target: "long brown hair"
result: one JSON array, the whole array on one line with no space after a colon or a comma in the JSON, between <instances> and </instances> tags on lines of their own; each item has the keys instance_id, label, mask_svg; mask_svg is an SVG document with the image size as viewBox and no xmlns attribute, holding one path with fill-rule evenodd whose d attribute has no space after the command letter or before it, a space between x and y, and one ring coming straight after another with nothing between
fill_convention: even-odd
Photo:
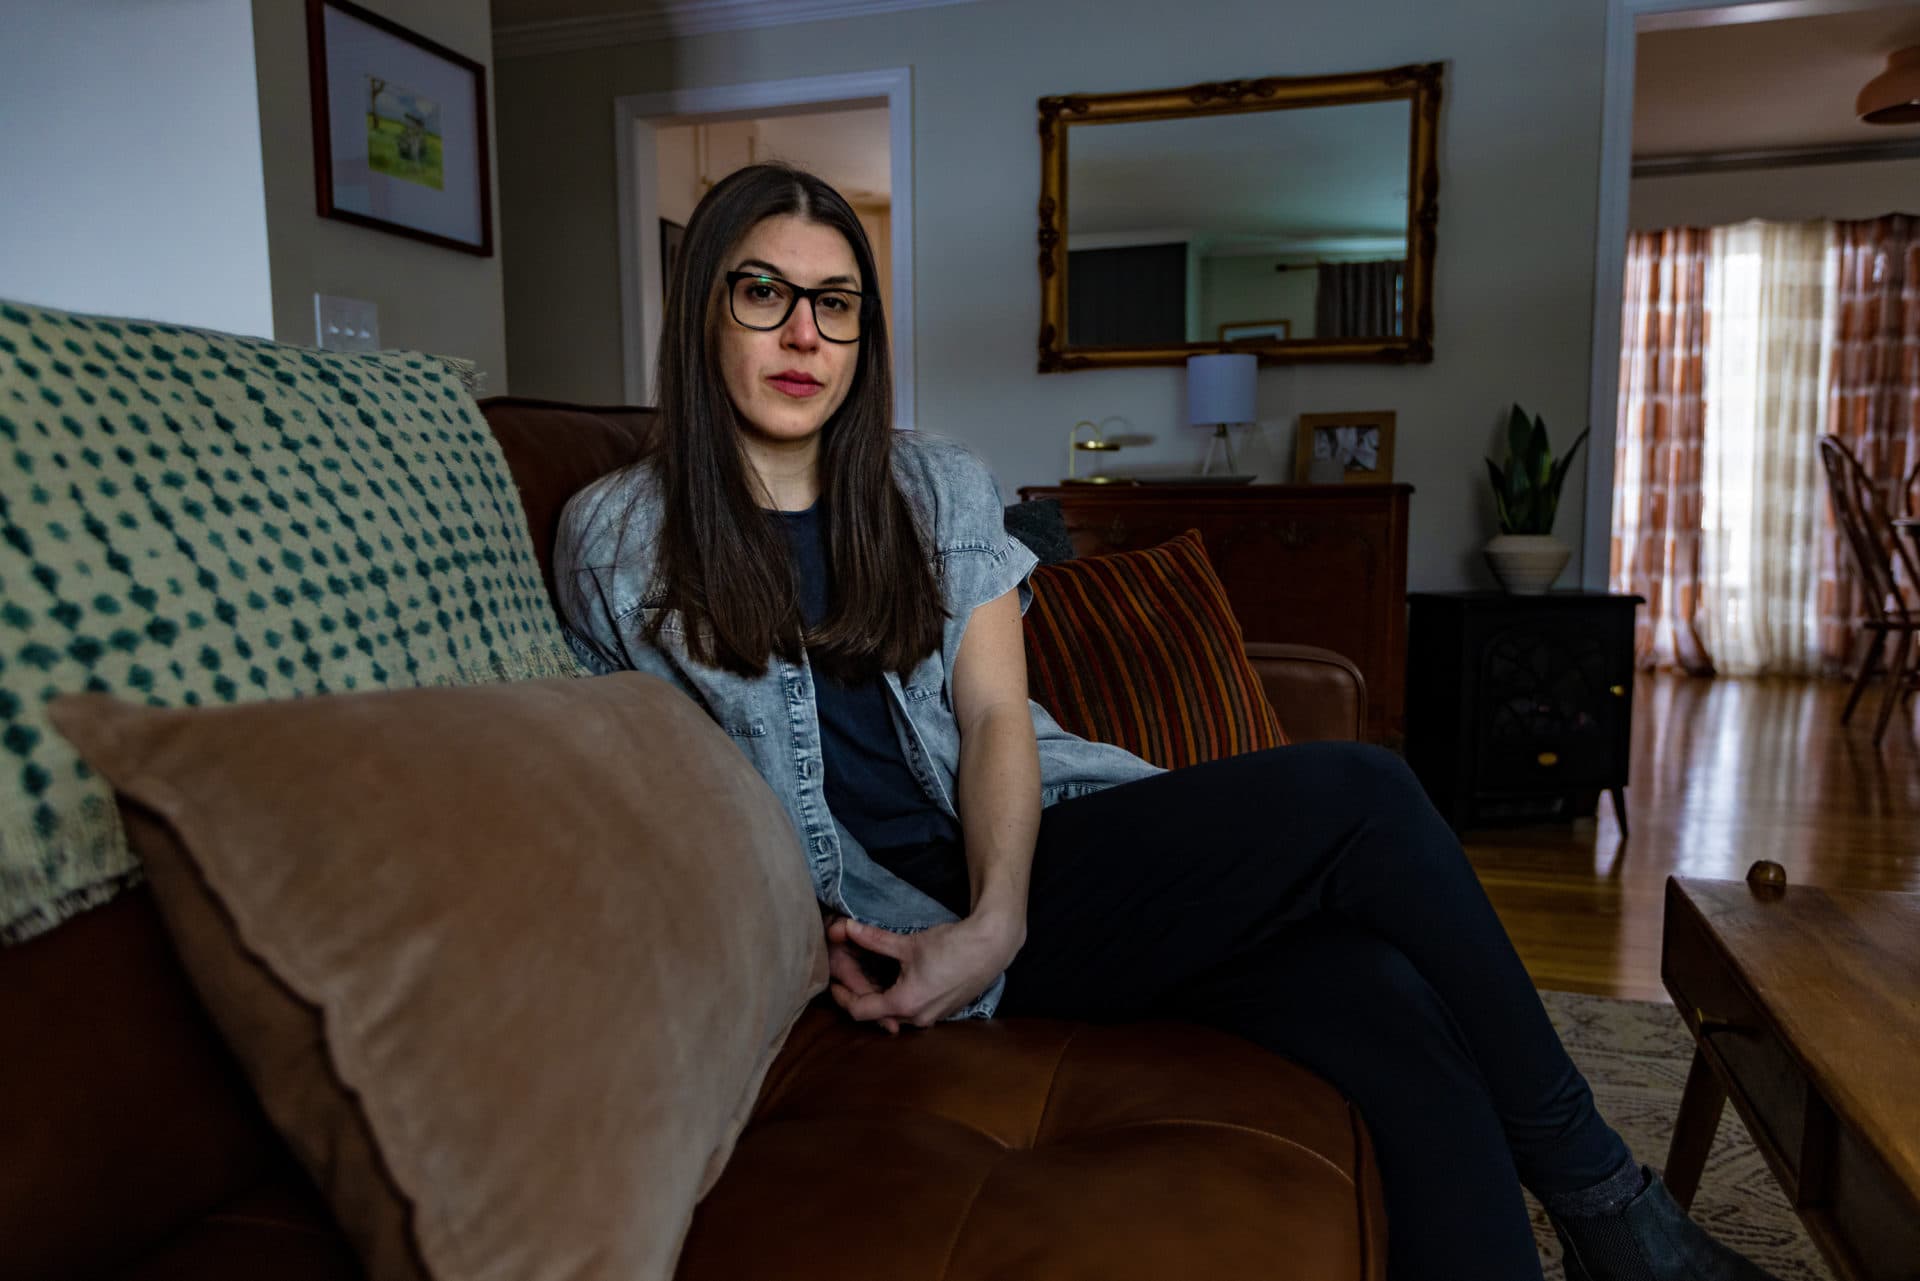
<instances>
[{"instance_id":1,"label":"long brown hair","mask_svg":"<svg viewBox=\"0 0 1920 1281\"><path fill-rule=\"evenodd\" d=\"M892 385L888 347L873 255L856 213L830 185L807 172L779 164L757 164L731 174L707 192L689 220L669 290L657 367L658 433L649 460L661 476L663 513L654 550L656 573L666 592L649 639L673 611L680 615L691 657L748 676L762 675L772 654L796 661L803 641L813 665L845 680L867 679L888 670L904 672L939 645L945 615L918 522L892 475ZM762 220L789 214L839 231L855 255L866 298L854 378L845 401L823 427L819 460L820 501L832 587L827 612L816 630L804 630L787 540L774 515L761 507L717 357L719 326L732 322L721 279L737 246Z\"/></svg>"}]
</instances>

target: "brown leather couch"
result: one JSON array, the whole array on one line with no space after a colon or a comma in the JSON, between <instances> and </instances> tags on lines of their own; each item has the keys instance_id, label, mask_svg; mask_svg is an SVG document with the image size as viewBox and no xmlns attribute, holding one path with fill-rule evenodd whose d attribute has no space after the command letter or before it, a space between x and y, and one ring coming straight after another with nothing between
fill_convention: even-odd
<instances>
[{"instance_id":1,"label":"brown leather couch","mask_svg":"<svg viewBox=\"0 0 1920 1281\"><path fill-rule=\"evenodd\" d=\"M1172 1024L1108 1027L1022 1020L948 1025L895 1039L848 1023L824 1003L805 1014L773 1068L730 1165L697 1214L678 1269L683 1281L753 1278L1181 1278L1194 1277L1383 1278L1386 1229L1378 1176L1362 1121L1334 1090L1306 1071L1223 1034ZM0 1278L222 1281L338 1281L362 1275L325 1207L270 1128L185 982L146 892L136 889L0 957ZM547 571L559 510L578 487L635 455L648 415L497 397L483 405L522 491L536 548ZM1334 654L1265 644L1249 649L1273 702L1294 739L1358 737L1366 700L1358 671Z\"/></svg>"}]
</instances>

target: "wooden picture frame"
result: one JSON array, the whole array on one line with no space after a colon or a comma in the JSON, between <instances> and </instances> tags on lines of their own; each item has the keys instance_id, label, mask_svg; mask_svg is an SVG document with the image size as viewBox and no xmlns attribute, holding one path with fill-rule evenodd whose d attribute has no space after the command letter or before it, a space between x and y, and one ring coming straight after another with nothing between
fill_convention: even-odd
<instances>
[{"instance_id":1,"label":"wooden picture frame","mask_svg":"<svg viewBox=\"0 0 1920 1281\"><path fill-rule=\"evenodd\" d=\"M1316 446L1324 442L1326 449L1319 455L1322 469L1330 458L1340 465L1340 480L1319 483L1391 483L1393 476L1395 413L1389 410L1299 415L1296 437L1295 478L1297 483L1314 483Z\"/></svg>"},{"instance_id":2,"label":"wooden picture frame","mask_svg":"<svg viewBox=\"0 0 1920 1281\"><path fill-rule=\"evenodd\" d=\"M488 258L494 252L485 66L347 0L307 0L309 68L317 211L319 215Z\"/></svg>"},{"instance_id":3,"label":"wooden picture frame","mask_svg":"<svg viewBox=\"0 0 1920 1281\"><path fill-rule=\"evenodd\" d=\"M669 299L674 274L680 249L684 240L686 228L683 224L663 218L659 220L659 237L663 304Z\"/></svg>"},{"instance_id":4,"label":"wooden picture frame","mask_svg":"<svg viewBox=\"0 0 1920 1281\"><path fill-rule=\"evenodd\" d=\"M1252 341L1289 341L1291 334L1291 321L1287 319L1266 320L1223 323L1217 326L1218 341L1222 344L1233 344Z\"/></svg>"},{"instance_id":5,"label":"wooden picture frame","mask_svg":"<svg viewBox=\"0 0 1920 1281\"><path fill-rule=\"evenodd\" d=\"M1253 350L1263 365L1320 362L1430 363L1434 358L1433 264L1437 256L1438 127L1446 67L1439 62L1343 74L1214 82L1135 92L1047 96L1037 101L1041 164L1037 262L1041 297L1037 368L1042 373L1114 367L1183 365L1189 356L1224 350ZM1406 157L1408 199L1402 332L1393 335L1250 341L1228 345L1220 341L1087 346L1074 344L1068 332L1069 149L1075 131L1138 123L1382 102L1407 101L1411 118Z\"/></svg>"}]
</instances>

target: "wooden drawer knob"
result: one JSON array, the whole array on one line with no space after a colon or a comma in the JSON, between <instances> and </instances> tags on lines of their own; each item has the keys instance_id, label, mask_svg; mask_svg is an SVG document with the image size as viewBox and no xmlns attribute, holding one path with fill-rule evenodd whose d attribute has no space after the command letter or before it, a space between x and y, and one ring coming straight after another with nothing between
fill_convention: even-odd
<instances>
[{"instance_id":1,"label":"wooden drawer knob","mask_svg":"<svg viewBox=\"0 0 1920 1281\"><path fill-rule=\"evenodd\" d=\"M1771 860L1758 860L1751 865L1745 878L1750 890L1755 896L1764 899L1774 899L1784 896L1787 886L1787 876L1783 866Z\"/></svg>"}]
</instances>

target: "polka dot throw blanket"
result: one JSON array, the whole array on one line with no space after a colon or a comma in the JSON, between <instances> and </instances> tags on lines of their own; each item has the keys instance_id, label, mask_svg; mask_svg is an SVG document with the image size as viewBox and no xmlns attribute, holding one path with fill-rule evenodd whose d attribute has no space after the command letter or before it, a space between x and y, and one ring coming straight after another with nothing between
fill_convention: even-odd
<instances>
[{"instance_id":1,"label":"polka dot throw blanket","mask_svg":"<svg viewBox=\"0 0 1920 1281\"><path fill-rule=\"evenodd\" d=\"M577 674L549 604L514 484L490 430L450 363L413 353L334 354L149 322L90 317L0 302L0 943L28 938L109 897L139 874L120 831L110 791L51 726L43 708L58 693L95 689L165 707L278 699L347 690L480 682Z\"/></svg>"}]
</instances>

